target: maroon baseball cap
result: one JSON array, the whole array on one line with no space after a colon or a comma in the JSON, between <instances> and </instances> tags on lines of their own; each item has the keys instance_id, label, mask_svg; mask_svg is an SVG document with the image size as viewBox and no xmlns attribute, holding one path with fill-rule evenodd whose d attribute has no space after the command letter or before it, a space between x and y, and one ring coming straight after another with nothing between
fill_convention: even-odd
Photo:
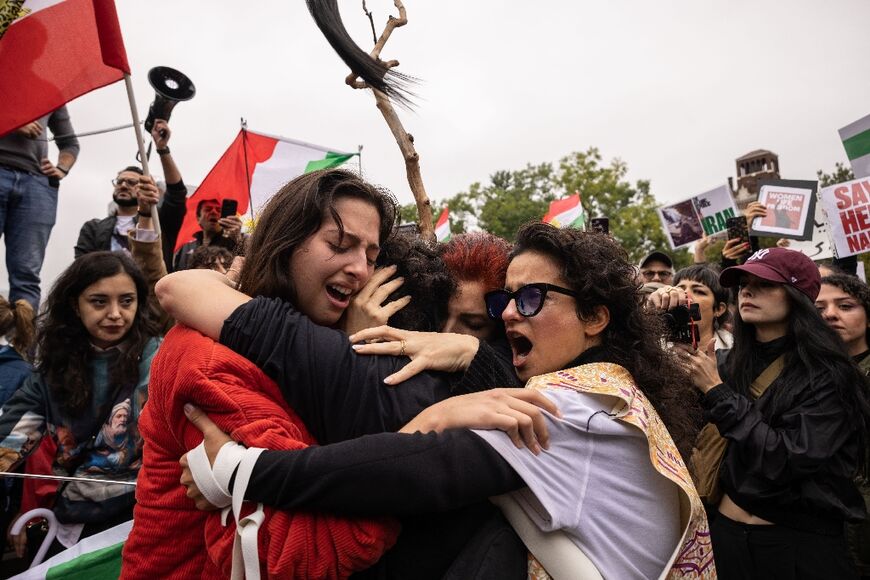
<instances>
[{"instance_id":1,"label":"maroon baseball cap","mask_svg":"<svg viewBox=\"0 0 870 580\"><path fill-rule=\"evenodd\" d=\"M725 288L738 285L741 273L749 273L765 280L789 285L803 293L814 302L820 291L820 282L821 278L816 264L808 257L800 252L783 248L775 247L757 251L747 259L743 265L730 267L722 271L720 275L720 282Z\"/></svg>"}]
</instances>

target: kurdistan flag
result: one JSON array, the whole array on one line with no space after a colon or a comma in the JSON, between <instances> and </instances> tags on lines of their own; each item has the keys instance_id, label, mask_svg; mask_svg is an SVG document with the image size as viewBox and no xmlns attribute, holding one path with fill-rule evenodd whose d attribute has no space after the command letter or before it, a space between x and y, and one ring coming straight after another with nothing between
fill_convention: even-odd
<instances>
[{"instance_id":1,"label":"kurdistan flag","mask_svg":"<svg viewBox=\"0 0 870 580\"><path fill-rule=\"evenodd\" d=\"M840 129L839 133L856 178L861 178L870 176L870 114Z\"/></svg>"},{"instance_id":2,"label":"kurdistan flag","mask_svg":"<svg viewBox=\"0 0 870 580\"><path fill-rule=\"evenodd\" d=\"M15 576L10 580L61 580L116 580L120 575L123 543L127 538L133 524L131 520L100 533L87 537L72 547L58 554L37 566Z\"/></svg>"},{"instance_id":3,"label":"kurdistan flag","mask_svg":"<svg viewBox=\"0 0 870 580\"><path fill-rule=\"evenodd\" d=\"M545 223L549 223L557 227L571 227L581 229L585 226L585 217L579 194L575 193L574 195L551 202L547 213L542 219Z\"/></svg>"},{"instance_id":4,"label":"kurdistan flag","mask_svg":"<svg viewBox=\"0 0 870 580\"><path fill-rule=\"evenodd\" d=\"M253 213L259 212L269 199L287 182L304 173L339 166L357 154L339 152L323 147L289 139L252 132L243 128L230 146L187 202L187 211L176 244L176 251L185 243L191 240L194 234L201 229L196 218L196 206L202 200L214 200L235 199L238 203L238 213L244 215L251 208Z\"/></svg>"},{"instance_id":5,"label":"kurdistan flag","mask_svg":"<svg viewBox=\"0 0 870 580\"><path fill-rule=\"evenodd\" d=\"M449 217L449 208L445 207L438 219L435 226L435 234L437 242L447 242L451 237L451 233Z\"/></svg>"}]
</instances>

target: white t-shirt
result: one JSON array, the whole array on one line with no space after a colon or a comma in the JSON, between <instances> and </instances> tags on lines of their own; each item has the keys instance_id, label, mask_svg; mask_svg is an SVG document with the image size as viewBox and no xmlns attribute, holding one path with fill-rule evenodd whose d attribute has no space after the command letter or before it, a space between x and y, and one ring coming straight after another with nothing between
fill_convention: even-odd
<instances>
[{"instance_id":1,"label":"white t-shirt","mask_svg":"<svg viewBox=\"0 0 870 580\"><path fill-rule=\"evenodd\" d=\"M116 234L126 238L128 231L134 228L135 226L134 220L135 216L116 216L116 225L113 234ZM121 245L113 235L110 244L110 251L127 251L129 254L129 250Z\"/></svg>"},{"instance_id":2,"label":"white t-shirt","mask_svg":"<svg viewBox=\"0 0 870 580\"><path fill-rule=\"evenodd\" d=\"M527 448L517 449L504 432L495 430L474 430L515 469L529 487L511 494L543 532L562 529L594 563L604 578L623 579L633 578L644 579L659 577L681 538L678 486L655 471L649 457L649 447L644 435L639 429L609 416L614 401L610 397L581 393L571 390L548 390L543 393L555 402L563 415L563 420L547 414L547 425L550 436L550 449L535 457Z\"/></svg>"}]
</instances>

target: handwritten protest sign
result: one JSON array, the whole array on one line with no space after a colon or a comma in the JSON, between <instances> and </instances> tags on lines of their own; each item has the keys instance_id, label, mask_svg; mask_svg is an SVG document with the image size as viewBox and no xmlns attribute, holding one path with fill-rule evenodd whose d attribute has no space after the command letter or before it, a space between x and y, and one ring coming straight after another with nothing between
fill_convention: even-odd
<instances>
[{"instance_id":1,"label":"handwritten protest sign","mask_svg":"<svg viewBox=\"0 0 870 580\"><path fill-rule=\"evenodd\" d=\"M677 203L661 207L657 210L664 230L667 236L671 249L678 249L701 239L704 235L711 236L726 232L727 228L726 222L729 217L734 217L737 212L729 186L726 184Z\"/></svg>"},{"instance_id":2,"label":"handwritten protest sign","mask_svg":"<svg viewBox=\"0 0 870 580\"><path fill-rule=\"evenodd\" d=\"M870 178L863 178L821 189L821 200L828 218L832 237L838 257L850 256L870 251Z\"/></svg>"},{"instance_id":3,"label":"handwritten protest sign","mask_svg":"<svg viewBox=\"0 0 870 580\"><path fill-rule=\"evenodd\" d=\"M767 208L767 216L752 219L750 234L754 235L807 240L811 238L813 230L812 218L815 213L815 194L817 181L777 180L760 182L758 201Z\"/></svg>"},{"instance_id":4,"label":"handwritten protest sign","mask_svg":"<svg viewBox=\"0 0 870 580\"><path fill-rule=\"evenodd\" d=\"M788 248L801 252L815 261L833 258L834 256L829 229L829 225L822 204L820 203L816 205L813 223L813 234L811 240L801 241L791 241Z\"/></svg>"}]
</instances>

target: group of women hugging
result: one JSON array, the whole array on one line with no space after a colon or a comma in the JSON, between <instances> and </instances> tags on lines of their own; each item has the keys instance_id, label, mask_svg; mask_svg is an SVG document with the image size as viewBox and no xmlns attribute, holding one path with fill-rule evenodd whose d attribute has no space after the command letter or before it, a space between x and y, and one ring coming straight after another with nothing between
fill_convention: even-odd
<instances>
[{"instance_id":1,"label":"group of women hugging","mask_svg":"<svg viewBox=\"0 0 870 580\"><path fill-rule=\"evenodd\" d=\"M304 174L285 185L261 212L245 255L225 274L207 270L176 271L151 285L121 253L98 252L80 257L58 280L37 325L34 371L7 397L0 415L0 471L15 469L44 439L53 443L53 472L114 482L70 482L59 489L53 508L63 531L54 550L134 518L123 552L122 578L662 578L858 578L849 540L870 543L859 523L864 518L870 412L862 361L867 355L867 297L850 282L828 299L834 309L851 299L864 313L861 345L855 345L816 301L823 281L811 260L788 249L764 250L721 274L704 265L679 271L673 285L644 298L625 250L606 234L528 223L518 231L513 245L488 234L462 234L439 246L396 233L397 209L392 195L341 169ZM698 345L670 344L661 312L689 300L700 305ZM162 339L155 324L158 307L177 323ZM18 347L19 358L30 361L33 347ZM736 307L729 316L729 286L734 288Z\"/></svg>"}]
</instances>

